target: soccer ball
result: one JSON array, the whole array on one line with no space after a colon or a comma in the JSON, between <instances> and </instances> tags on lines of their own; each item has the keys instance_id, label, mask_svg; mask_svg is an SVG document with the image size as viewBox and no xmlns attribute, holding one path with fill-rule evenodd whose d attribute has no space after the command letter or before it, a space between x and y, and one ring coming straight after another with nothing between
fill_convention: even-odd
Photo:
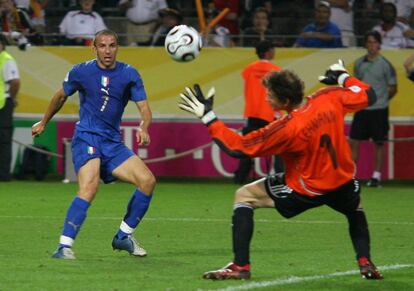
<instances>
[{"instance_id":1,"label":"soccer ball","mask_svg":"<svg viewBox=\"0 0 414 291\"><path fill-rule=\"evenodd\" d=\"M186 62L194 60L198 56L200 52L202 47L202 43L201 38L199 34L193 27L185 25L178 25L171 29L167 35L165 41L165 48L170 57L176 61L181 62Z\"/></svg>"}]
</instances>

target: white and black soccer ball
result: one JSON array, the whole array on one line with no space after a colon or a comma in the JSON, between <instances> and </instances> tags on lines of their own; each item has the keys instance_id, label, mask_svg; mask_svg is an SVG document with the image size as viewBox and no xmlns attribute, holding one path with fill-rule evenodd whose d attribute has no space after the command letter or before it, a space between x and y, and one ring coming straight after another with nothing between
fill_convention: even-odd
<instances>
[{"instance_id":1,"label":"white and black soccer ball","mask_svg":"<svg viewBox=\"0 0 414 291\"><path fill-rule=\"evenodd\" d=\"M193 27L185 25L178 25L171 29L167 35L165 41L165 48L170 57L176 61L182 62L186 62L194 60L198 56L200 52L202 47L202 43L201 38L198 32Z\"/></svg>"}]
</instances>

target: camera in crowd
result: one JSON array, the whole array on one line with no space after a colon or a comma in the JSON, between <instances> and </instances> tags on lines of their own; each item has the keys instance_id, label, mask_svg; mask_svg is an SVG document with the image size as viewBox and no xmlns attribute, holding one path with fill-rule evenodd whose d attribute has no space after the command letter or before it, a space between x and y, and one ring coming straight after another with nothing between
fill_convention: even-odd
<instances>
[{"instance_id":1,"label":"camera in crowd","mask_svg":"<svg viewBox=\"0 0 414 291\"><path fill-rule=\"evenodd\" d=\"M24 51L24 50L31 45L30 43L24 34L16 31L14 31L10 33L10 35L11 37L16 44L19 49Z\"/></svg>"},{"instance_id":2,"label":"camera in crowd","mask_svg":"<svg viewBox=\"0 0 414 291\"><path fill-rule=\"evenodd\" d=\"M4 46L9 45L13 45L15 44L20 50L25 51L31 44L28 39L23 33L15 31L11 32L4 32L0 33L1 42Z\"/></svg>"}]
</instances>

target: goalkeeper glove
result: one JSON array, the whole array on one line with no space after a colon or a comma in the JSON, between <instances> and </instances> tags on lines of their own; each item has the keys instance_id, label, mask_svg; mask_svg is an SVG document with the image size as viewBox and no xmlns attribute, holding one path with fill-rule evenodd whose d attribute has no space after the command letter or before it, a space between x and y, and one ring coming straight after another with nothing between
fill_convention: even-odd
<instances>
[{"instance_id":1,"label":"goalkeeper glove","mask_svg":"<svg viewBox=\"0 0 414 291\"><path fill-rule=\"evenodd\" d=\"M344 66L344 62L340 59L339 58L338 62L330 66L327 71L326 71L324 76L319 76L319 81L322 83L329 85L338 85L338 84L343 87L344 85L345 80L349 77L349 75L345 67Z\"/></svg>"},{"instance_id":2,"label":"goalkeeper glove","mask_svg":"<svg viewBox=\"0 0 414 291\"><path fill-rule=\"evenodd\" d=\"M195 84L193 89L186 87L184 92L180 94L181 100L183 102L179 102L178 106L183 110L193 114L199 118L204 124L208 125L218 119L213 111L212 112L215 92L214 86L209 90L205 98L199 85L200 84Z\"/></svg>"}]
</instances>

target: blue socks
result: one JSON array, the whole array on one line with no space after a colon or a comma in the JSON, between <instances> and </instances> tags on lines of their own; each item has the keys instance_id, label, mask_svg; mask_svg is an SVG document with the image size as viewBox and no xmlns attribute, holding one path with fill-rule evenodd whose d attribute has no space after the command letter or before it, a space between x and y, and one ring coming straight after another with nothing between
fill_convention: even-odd
<instances>
[{"instance_id":1,"label":"blue socks","mask_svg":"<svg viewBox=\"0 0 414 291\"><path fill-rule=\"evenodd\" d=\"M144 216L148 209L153 195L147 195L140 191L141 190L136 189L129 201L127 208L127 212L121 224L116 236L121 239L129 235L131 235Z\"/></svg>"},{"instance_id":2,"label":"blue socks","mask_svg":"<svg viewBox=\"0 0 414 291\"><path fill-rule=\"evenodd\" d=\"M70 247L72 246L77 235L86 217L88 208L89 208L90 204L89 202L78 197L75 197L68 209L67 212L61 237L60 238L60 247Z\"/></svg>"}]
</instances>

